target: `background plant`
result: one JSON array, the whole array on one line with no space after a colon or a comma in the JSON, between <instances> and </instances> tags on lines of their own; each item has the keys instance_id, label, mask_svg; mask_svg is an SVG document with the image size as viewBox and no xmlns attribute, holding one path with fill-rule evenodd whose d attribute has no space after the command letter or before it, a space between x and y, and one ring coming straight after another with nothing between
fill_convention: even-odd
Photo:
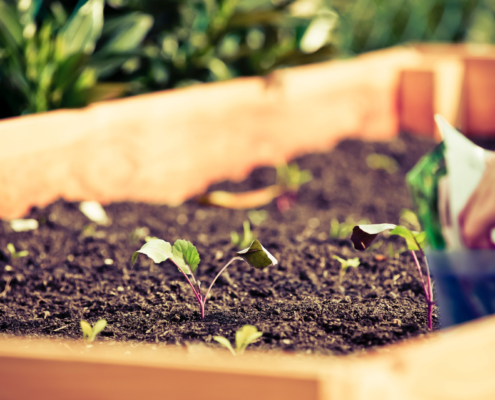
<instances>
[{"instance_id":1,"label":"background plant","mask_svg":"<svg viewBox=\"0 0 495 400\"><path fill-rule=\"evenodd\" d=\"M126 0L90 0L79 2L75 0L0 0L0 118L62 107L76 107L101 99L227 79L238 76L264 75L278 68L349 56L410 41L427 41L493 43L495 39L495 4L488 0L405 0L398 2L374 0ZM74 18L86 3L91 10L85 17ZM60 51L58 37L66 39L65 51Z\"/></svg>"},{"instance_id":2,"label":"background plant","mask_svg":"<svg viewBox=\"0 0 495 400\"><path fill-rule=\"evenodd\" d=\"M153 24L153 18L149 15L138 12L104 19L104 0L81 0L74 7L71 16L60 2L44 2L40 0L19 0L15 1L0 0L0 117L45 111L58 108L83 106L93 101L117 97L127 91L127 83L101 82L139 53L138 47Z\"/></svg>"},{"instance_id":3,"label":"background plant","mask_svg":"<svg viewBox=\"0 0 495 400\"><path fill-rule=\"evenodd\" d=\"M338 260L341 266L339 273L339 283L342 283L344 277L348 268L351 267L357 268L360 264L360 259L356 257L357 258L347 259L343 259L336 255L333 255L332 258Z\"/></svg>"}]
</instances>

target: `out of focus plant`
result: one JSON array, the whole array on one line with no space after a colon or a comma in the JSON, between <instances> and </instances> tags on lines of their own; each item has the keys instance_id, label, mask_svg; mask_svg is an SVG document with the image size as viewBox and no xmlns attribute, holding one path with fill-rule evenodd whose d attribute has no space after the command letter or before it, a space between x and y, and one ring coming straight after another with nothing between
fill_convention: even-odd
<instances>
[{"instance_id":1,"label":"out of focus plant","mask_svg":"<svg viewBox=\"0 0 495 400\"><path fill-rule=\"evenodd\" d=\"M81 319L80 324L83 335L83 340L86 345L90 345L94 341L96 337L100 332L104 330L107 325L107 321L103 319L99 319L93 327L87 322Z\"/></svg>"},{"instance_id":2,"label":"out of focus plant","mask_svg":"<svg viewBox=\"0 0 495 400\"><path fill-rule=\"evenodd\" d=\"M245 350L248 345L253 343L259 339L263 334L263 332L258 331L256 327L252 325L245 325L237 331L235 337L236 349L233 348L229 340L222 336L214 336L213 339L229 350L234 356L243 354Z\"/></svg>"},{"instance_id":3,"label":"out of focus plant","mask_svg":"<svg viewBox=\"0 0 495 400\"><path fill-rule=\"evenodd\" d=\"M357 268L360 264L360 260L358 257L350 259L343 259L336 255L333 255L332 258L338 260L341 265L341 267L339 273L339 283L342 283L344 277L348 268L351 267Z\"/></svg>"},{"instance_id":4,"label":"out of focus plant","mask_svg":"<svg viewBox=\"0 0 495 400\"><path fill-rule=\"evenodd\" d=\"M73 107L82 106L96 100L118 97L126 91L126 83L105 83L97 82L110 74L134 56L138 47L153 23L152 16L137 12L109 19L104 23L103 12L104 0L79 0L70 17L60 2L52 2L48 7L40 0L0 0L0 101L10 109L3 116L24 114L65 107Z\"/></svg>"},{"instance_id":5,"label":"out of focus plant","mask_svg":"<svg viewBox=\"0 0 495 400\"><path fill-rule=\"evenodd\" d=\"M243 233L244 234L240 235L235 231L231 231L231 240L232 244L236 245L240 248L244 248L246 247L256 239L256 235L252 233L249 221L245 220L243 223Z\"/></svg>"}]
</instances>

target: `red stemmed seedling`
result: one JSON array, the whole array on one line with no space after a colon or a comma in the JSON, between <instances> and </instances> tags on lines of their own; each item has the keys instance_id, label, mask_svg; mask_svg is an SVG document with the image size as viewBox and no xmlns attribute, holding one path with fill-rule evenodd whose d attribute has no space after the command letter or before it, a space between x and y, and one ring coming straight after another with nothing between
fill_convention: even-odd
<instances>
[{"instance_id":1,"label":"red stemmed seedling","mask_svg":"<svg viewBox=\"0 0 495 400\"><path fill-rule=\"evenodd\" d=\"M423 247L426 242L426 236L425 232L418 232L412 231L402 226L391 224L373 224L371 225L358 225L353 228L351 239L356 250L362 251L369 247L379 233L389 230L391 235L397 235L403 237L406 241L407 246L413 256L419 275L425 295L428 308L428 328L432 330L432 312L434 303L433 298L433 292L428 263L425 255L423 251ZM426 273L426 283L421 265L415 252L419 252L425 265Z\"/></svg>"},{"instance_id":2,"label":"red stemmed seedling","mask_svg":"<svg viewBox=\"0 0 495 400\"><path fill-rule=\"evenodd\" d=\"M159 263L169 259L179 270L184 276L192 290L195 297L199 305L202 319L204 319L206 301L214 283L233 261L238 260L244 260L251 266L257 269L262 269L271 266L277 265L279 261L264 248L258 240L254 240L247 248L238 252L219 272L214 278L204 296L202 294L200 281L196 279L194 274L196 271L200 262L200 257L196 248L191 242L180 239L175 242L173 246L170 243L160 239L151 239L133 254L131 261L134 264L140 253L144 254L151 258L155 263Z\"/></svg>"}]
</instances>

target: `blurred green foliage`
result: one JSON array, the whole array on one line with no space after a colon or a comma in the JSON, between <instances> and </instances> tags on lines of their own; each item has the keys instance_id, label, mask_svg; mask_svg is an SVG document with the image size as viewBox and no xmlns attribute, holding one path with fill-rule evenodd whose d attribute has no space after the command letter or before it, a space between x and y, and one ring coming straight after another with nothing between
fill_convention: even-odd
<instances>
[{"instance_id":1,"label":"blurred green foliage","mask_svg":"<svg viewBox=\"0 0 495 400\"><path fill-rule=\"evenodd\" d=\"M77 107L96 100L227 79L238 76L264 75L275 69L353 55L410 41L495 42L495 1L489 0L108 0L0 0L0 117L43 111L63 107Z\"/></svg>"}]
</instances>

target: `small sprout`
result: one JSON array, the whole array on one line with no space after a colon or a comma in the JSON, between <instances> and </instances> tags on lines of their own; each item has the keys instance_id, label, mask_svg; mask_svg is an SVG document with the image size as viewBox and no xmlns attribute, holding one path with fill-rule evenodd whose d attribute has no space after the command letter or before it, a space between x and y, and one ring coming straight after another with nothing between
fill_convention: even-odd
<instances>
[{"instance_id":1,"label":"small sprout","mask_svg":"<svg viewBox=\"0 0 495 400\"><path fill-rule=\"evenodd\" d=\"M312 180L312 174L310 170L300 170L300 169L297 163L292 163L288 165L284 163L276 167L277 171L277 184L287 190L295 192L304 184Z\"/></svg>"},{"instance_id":2,"label":"small sprout","mask_svg":"<svg viewBox=\"0 0 495 400\"><path fill-rule=\"evenodd\" d=\"M168 259L177 266L180 272L182 272L192 290L194 295L200 306L201 318L204 319L205 306L209 293L218 277L222 274L231 263L236 260L244 260L249 264L255 268L264 268L272 265L276 265L278 262L261 244L258 240L254 240L249 247L239 252L220 270L211 283L204 297L201 290L200 282L196 280L194 275L200 262L200 258L196 248L192 243L185 240L177 240L173 246L169 243L160 239L153 239L142 246L140 250L136 251L131 258L131 263L135 263L140 253L144 254L151 258L155 263L160 263Z\"/></svg>"},{"instance_id":3,"label":"small sprout","mask_svg":"<svg viewBox=\"0 0 495 400\"><path fill-rule=\"evenodd\" d=\"M398 164L396 160L390 157L383 154L373 153L366 156L366 162L368 166L372 169L377 170L383 170L391 174L397 172L398 168Z\"/></svg>"},{"instance_id":4,"label":"small sprout","mask_svg":"<svg viewBox=\"0 0 495 400\"><path fill-rule=\"evenodd\" d=\"M277 207L282 213L290 209L295 203L297 199L297 192L302 185L312 180L312 174L310 170L305 170L301 171L296 163L291 163L290 165L284 164L277 166L277 185L282 193L276 200Z\"/></svg>"},{"instance_id":5,"label":"small sprout","mask_svg":"<svg viewBox=\"0 0 495 400\"><path fill-rule=\"evenodd\" d=\"M7 246L7 250L10 252L12 261L13 260L15 260L19 258L25 257L29 255L29 252L26 250L16 252L15 246L11 243L10 242Z\"/></svg>"},{"instance_id":6,"label":"small sprout","mask_svg":"<svg viewBox=\"0 0 495 400\"><path fill-rule=\"evenodd\" d=\"M387 249L388 249L388 253L390 258L395 258L399 255L407 250L406 248L402 246L398 249L396 250L392 244L393 243L389 243Z\"/></svg>"},{"instance_id":7,"label":"small sprout","mask_svg":"<svg viewBox=\"0 0 495 400\"><path fill-rule=\"evenodd\" d=\"M33 219L19 219L15 220L10 220L10 225L13 231L17 232L21 232L34 230L38 229L39 224L37 220Z\"/></svg>"},{"instance_id":8,"label":"small sprout","mask_svg":"<svg viewBox=\"0 0 495 400\"><path fill-rule=\"evenodd\" d=\"M139 244L140 240L145 239L143 238L149 237L149 229L146 227L140 227L142 228L137 228L132 232L129 235L129 242L131 245L135 245Z\"/></svg>"},{"instance_id":9,"label":"small sprout","mask_svg":"<svg viewBox=\"0 0 495 400\"><path fill-rule=\"evenodd\" d=\"M334 239L346 239L352 232L354 225L370 224L369 220L365 219L360 220L356 223L352 217L348 217L345 222L339 223L338 218L333 218L331 221L330 233L330 237Z\"/></svg>"},{"instance_id":10,"label":"small sprout","mask_svg":"<svg viewBox=\"0 0 495 400\"><path fill-rule=\"evenodd\" d=\"M341 267L339 275L339 282L341 283L344 277L346 272L349 267L353 267L355 268L359 266L360 264L360 259L356 257L357 258L348 259L346 260L339 257L333 254L332 258L337 260L341 263Z\"/></svg>"},{"instance_id":11,"label":"small sprout","mask_svg":"<svg viewBox=\"0 0 495 400\"><path fill-rule=\"evenodd\" d=\"M252 210L248 211L248 217L252 224L256 226L262 225L260 224L267 219L269 215L267 211L265 210Z\"/></svg>"},{"instance_id":12,"label":"small sprout","mask_svg":"<svg viewBox=\"0 0 495 400\"><path fill-rule=\"evenodd\" d=\"M236 245L240 248L244 248L254 241L256 239L256 235L253 234L250 227L249 220L248 222L247 220L243 222L243 233L242 238L237 232L233 231L231 233L231 240L232 244Z\"/></svg>"},{"instance_id":13,"label":"small sprout","mask_svg":"<svg viewBox=\"0 0 495 400\"><path fill-rule=\"evenodd\" d=\"M256 327L252 325L244 325L241 329L236 332L235 339L236 345L236 349L234 350L229 340L224 337L220 336L215 336L212 338L229 350L234 356L243 354L245 350L248 345L253 343L259 339L263 334L263 332L258 331Z\"/></svg>"},{"instance_id":14,"label":"small sprout","mask_svg":"<svg viewBox=\"0 0 495 400\"><path fill-rule=\"evenodd\" d=\"M94 222L100 225L104 225L105 226L110 224L110 220L102 206L98 202L92 201L85 201L80 203L79 208L82 213L89 219Z\"/></svg>"},{"instance_id":15,"label":"small sprout","mask_svg":"<svg viewBox=\"0 0 495 400\"><path fill-rule=\"evenodd\" d=\"M91 326L88 322L81 320L80 324L83 334L83 338L84 342L88 345L94 341L96 337L100 332L104 330L107 325L107 321L103 319L101 319L96 322L94 326L92 328Z\"/></svg>"},{"instance_id":16,"label":"small sprout","mask_svg":"<svg viewBox=\"0 0 495 400\"><path fill-rule=\"evenodd\" d=\"M355 249L363 251L370 246L379 233L389 230L391 235L398 235L405 239L408 250L410 250L415 262L425 295L426 300L428 307L428 328L432 330L432 312L434 303L433 298L433 290L430 275L428 263L422 248L426 245L426 232L421 232L411 231L404 227L399 225L389 224L376 224L374 225L359 225L354 227L351 239ZM416 255L416 251L420 252L426 267L426 284L421 266Z\"/></svg>"}]
</instances>

